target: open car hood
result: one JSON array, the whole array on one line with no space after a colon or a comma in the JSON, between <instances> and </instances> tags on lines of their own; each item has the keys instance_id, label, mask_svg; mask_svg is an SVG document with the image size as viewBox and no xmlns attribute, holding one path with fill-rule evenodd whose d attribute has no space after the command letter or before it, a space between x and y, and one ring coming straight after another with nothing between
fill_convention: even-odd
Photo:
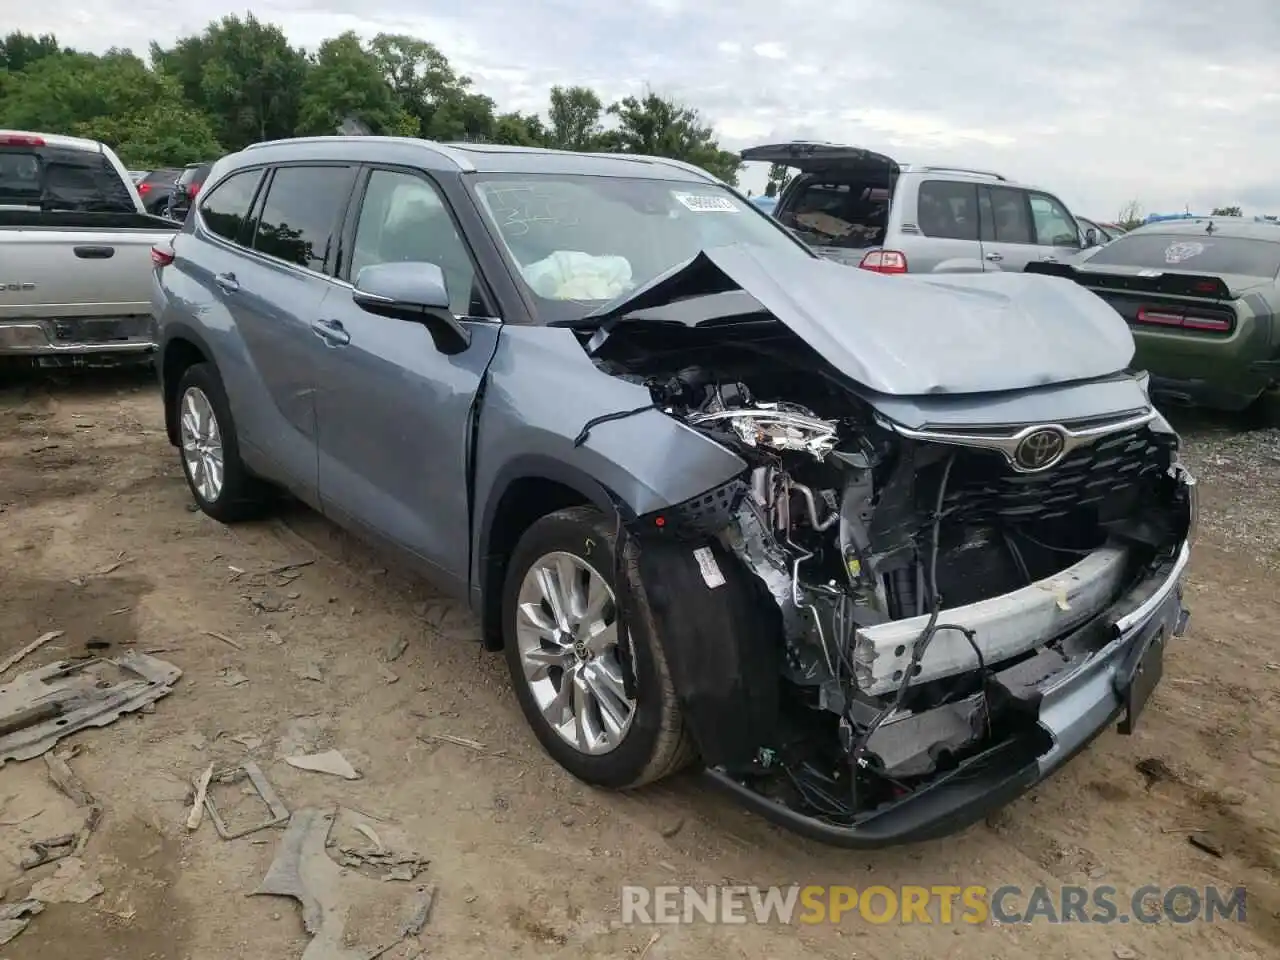
<instances>
[{"instance_id":1,"label":"open car hood","mask_svg":"<svg viewBox=\"0 0 1280 960\"><path fill-rule=\"evenodd\" d=\"M982 393L1022 389L1099 378L1124 370L1133 358L1134 340L1124 320L1102 298L1063 278L1005 273L886 277L811 256L762 258L753 248L736 246L709 249L593 314L593 319L627 323L627 317L688 298L742 291L742 317L767 311L815 350L840 373L876 393L903 396ZM720 314L687 318L691 324L731 319Z\"/></svg>"},{"instance_id":2,"label":"open car hood","mask_svg":"<svg viewBox=\"0 0 1280 960\"><path fill-rule=\"evenodd\" d=\"M894 176L899 172L899 164L889 156L856 147L823 142L796 141L782 144L761 145L741 151L740 157L743 161L775 163L795 168L804 173L837 170L846 171L859 170L887 173Z\"/></svg>"}]
</instances>

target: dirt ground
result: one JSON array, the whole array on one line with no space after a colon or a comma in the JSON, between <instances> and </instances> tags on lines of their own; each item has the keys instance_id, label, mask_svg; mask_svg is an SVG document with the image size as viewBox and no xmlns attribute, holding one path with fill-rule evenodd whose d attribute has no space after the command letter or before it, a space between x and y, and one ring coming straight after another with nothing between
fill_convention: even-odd
<instances>
[{"instance_id":1,"label":"dirt ground","mask_svg":"<svg viewBox=\"0 0 1280 960\"><path fill-rule=\"evenodd\" d=\"M1107 733L1061 773L987 822L944 842L871 853L839 851L796 839L707 791L696 774L625 797L578 784L545 757L520 716L500 657L482 653L465 610L386 569L386 562L302 508L255 525L227 529L196 512L164 433L157 394L149 376L80 374L0 386L0 659L49 630L64 633L3 677L60 659L143 650L181 667L183 678L153 708L68 737L57 748L103 811L82 854L81 895L103 888L85 902L53 902L0 952L0 960L279 960L301 957L309 941L293 899L253 895L276 854L282 827L222 841L207 818L194 833L185 829L193 781L212 763L223 768L254 757L289 808L338 808L331 856L347 860L336 886L349 909L348 939L366 952L390 941L421 888L435 885L434 909L421 933L383 956L546 957L936 958L1275 957L1280 950L1280 644L1273 624L1280 621L1280 434L1212 424L1189 427L1190 459L1201 475L1206 519L1189 581L1190 631L1171 651L1163 683L1133 738ZM720 884L1109 884L1128 892L1146 883L1247 886L1247 923L1126 925L872 925L853 915L838 926L688 925L637 928L618 922L621 885ZM53 787L44 758L0 768L0 887L11 904L48 877L75 880L73 867L19 868L29 843L80 829L86 812ZM358 823L392 851L430 861L414 880L383 880L387 867L361 866L340 848L373 849ZM353 780L292 768L281 756L336 747L361 775ZM233 827L256 817L241 784L212 788ZM1219 856L1188 843L1193 832L1208 834Z\"/></svg>"}]
</instances>

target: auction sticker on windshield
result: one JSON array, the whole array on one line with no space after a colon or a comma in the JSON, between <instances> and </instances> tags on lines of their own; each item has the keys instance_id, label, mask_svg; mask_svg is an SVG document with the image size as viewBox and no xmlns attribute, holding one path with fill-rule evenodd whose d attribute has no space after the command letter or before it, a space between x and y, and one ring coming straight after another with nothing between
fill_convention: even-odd
<instances>
[{"instance_id":1,"label":"auction sticker on windshield","mask_svg":"<svg viewBox=\"0 0 1280 960\"><path fill-rule=\"evenodd\" d=\"M735 213L739 212L737 206L729 198L721 196L672 192L675 199L689 210L696 212L720 212Z\"/></svg>"}]
</instances>

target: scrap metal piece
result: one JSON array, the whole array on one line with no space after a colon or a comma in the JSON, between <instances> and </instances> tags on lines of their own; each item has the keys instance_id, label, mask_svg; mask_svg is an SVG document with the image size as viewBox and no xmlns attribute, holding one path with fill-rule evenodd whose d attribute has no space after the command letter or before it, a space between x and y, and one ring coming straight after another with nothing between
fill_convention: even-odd
<instances>
[{"instance_id":1,"label":"scrap metal piece","mask_svg":"<svg viewBox=\"0 0 1280 960\"><path fill-rule=\"evenodd\" d=\"M47 754L45 758L51 780L55 786L78 806L86 810L85 822L75 835L74 854L78 856L83 852L93 831L101 819L103 812L102 807L88 791L64 759L56 754Z\"/></svg>"},{"instance_id":2,"label":"scrap metal piece","mask_svg":"<svg viewBox=\"0 0 1280 960\"><path fill-rule=\"evenodd\" d=\"M32 852L22 858L20 865L23 870L28 870L70 855L75 848L76 840L76 834L68 834L37 841L31 841L28 845Z\"/></svg>"},{"instance_id":3,"label":"scrap metal piece","mask_svg":"<svg viewBox=\"0 0 1280 960\"><path fill-rule=\"evenodd\" d=\"M0 664L0 676L17 663L46 644L64 635L64 631L58 630L44 633L35 640L17 651Z\"/></svg>"},{"instance_id":4,"label":"scrap metal piece","mask_svg":"<svg viewBox=\"0 0 1280 960\"><path fill-rule=\"evenodd\" d=\"M0 738L0 766L11 760L26 760L44 754L65 736L83 729L108 725L125 713L133 712L167 695L183 673L179 668L167 662L137 651L129 651L116 658L87 660L79 662L61 661L20 674L10 683L0 687L0 730L9 729ZM116 683L110 682L105 675L107 667L114 667L132 675Z\"/></svg>"},{"instance_id":5,"label":"scrap metal piece","mask_svg":"<svg viewBox=\"0 0 1280 960\"><path fill-rule=\"evenodd\" d=\"M351 951L342 945L347 912L340 895L341 868L326 853L327 840L337 809L307 808L294 812L267 874L260 885L250 896L266 895L290 897L301 905L304 930L313 938L302 955L302 960L363 960L364 954Z\"/></svg>"},{"instance_id":6,"label":"scrap metal piece","mask_svg":"<svg viewBox=\"0 0 1280 960\"><path fill-rule=\"evenodd\" d=\"M195 793L191 808L186 821L186 827L190 832L198 829L206 803L209 784L214 772L214 764L209 764L195 782Z\"/></svg>"},{"instance_id":7,"label":"scrap metal piece","mask_svg":"<svg viewBox=\"0 0 1280 960\"><path fill-rule=\"evenodd\" d=\"M290 819L290 813L256 762L252 760L247 760L242 764L214 777L214 781L223 783L239 779L238 774L243 772L268 808L270 816L267 820L234 832L230 831L220 815L211 792L206 790L203 797L203 803L220 837L226 840L237 839L284 822Z\"/></svg>"},{"instance_id":8,"label":"scrap metal piece","mask_svg":"<svg viewBox=\"0 0 1280 960\"><path fill-rule=\"evenodd\" d=\"M45 904L32 898L8 904L0 904L0 946L7 944L25 930L31 918L43 912Z\"/></svg>"}]
</instances>

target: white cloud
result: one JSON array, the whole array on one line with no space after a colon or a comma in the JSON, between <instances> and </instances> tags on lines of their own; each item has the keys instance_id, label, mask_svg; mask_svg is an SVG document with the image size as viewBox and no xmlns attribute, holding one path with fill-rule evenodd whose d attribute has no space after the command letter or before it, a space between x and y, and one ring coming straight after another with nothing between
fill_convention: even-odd
<instances>
[{"instance_id":1,"label":"white cloud","mask_svg":"<svg viewBox=\"0 0 1280 960\"><path fill-rule=\"evenodd\" d=\"M780 43L773 41L768 41L755 44L752 49L757 56L768 59L781 60L787 57L786 49Z\"/></svg>"},{"instance_id":2,"label":"white cloud","mask_svg":"<svg viewBox=\"0 0 1280 960\"><path fill-rule=\"evenodd\" d=\"M1053 6L1019 0L899 0L796 0L788 6L760 0L653 0L632 6L575 0L471 0L466 4L432 4L427 15L414 0L260 0L254 14L283 27L294 43L313 48L323 39L350 28L365 37L380 31L410 33L431 41L504 108L539 109L551 84L592 84L606 100L651 87L683 98L716 125L726 149L796 137L857 143L918 162L948 162L993 168L1051 189L1086 216L1111 217L1131 198L1154 210L1239 203L1252 211L1280 212L1280 181L1273 164L1280 151L1280 23L1275 0L1236 0L1211 6L1183 0L1079 0ZM46 0L39 4L8 3L4 29L56 33L62 43L94 51L122 45L144 53L150 40L166 44L230 12L244 16L245 0L209 0L193 7L153 0ZM744 181L759 190L764 171L751 169Z\"/></svg>"}]
</instances>

